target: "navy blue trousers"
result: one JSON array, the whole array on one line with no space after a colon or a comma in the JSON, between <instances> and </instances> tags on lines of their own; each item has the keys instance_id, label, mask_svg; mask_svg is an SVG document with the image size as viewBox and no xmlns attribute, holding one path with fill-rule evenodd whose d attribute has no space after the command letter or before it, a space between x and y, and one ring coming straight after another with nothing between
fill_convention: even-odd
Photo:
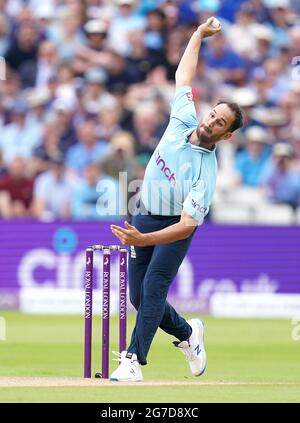
<instances>
[{"instance_id":1,"label":"navy blue trousers","mask_svg":"<svg viewBox=\"0 0 300 423\"><path fill-rule=\"evenodd\" d=\"M188 339L191 333L191 329L185 319L179 315L166 299L170 285L176 275L181 264L186 254L192 239L194 232L189 238L171 243L154 246L142 247L130 247L129 254L129 282L130 300L137 311L136 323L132 335L128 352L137 354L138 360L142 365L147 364L147 355L151 344L158 327L181 341ZM131 222L140 232L145 233L157 231L176 223L180 220L180 216L171 217L167 216L143 215L139 215L134 216Z\"/></svg>"}]
</instances>

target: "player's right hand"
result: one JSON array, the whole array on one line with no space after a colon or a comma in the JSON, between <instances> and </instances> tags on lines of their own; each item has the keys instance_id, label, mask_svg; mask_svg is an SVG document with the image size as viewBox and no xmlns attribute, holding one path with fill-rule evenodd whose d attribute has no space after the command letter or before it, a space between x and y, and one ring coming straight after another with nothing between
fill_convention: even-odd
<instances>
[{"instance_id":1,"label":"player's right hand","mask_svg":"<svg viewBox=\"0 0 300 423\"><path fill-rule=\"evenodd\" d=\"M209 37L215 35L215 34L220 32L222 28L220 24L218 27L212 26L212 24L215 18L213 17L209 17L206 22L202 24L198 27L198 31L200 31L203 38Z\"/></svg>"}]
</instances>

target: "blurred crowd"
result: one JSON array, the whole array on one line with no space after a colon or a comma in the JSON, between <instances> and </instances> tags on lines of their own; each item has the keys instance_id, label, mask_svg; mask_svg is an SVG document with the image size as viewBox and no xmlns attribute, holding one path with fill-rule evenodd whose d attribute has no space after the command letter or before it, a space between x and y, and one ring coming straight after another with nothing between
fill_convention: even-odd
<instances>
[{"instance_id":1,"label":"blurred crowd","mask_svg":"<svg viewBox=\"0 0 300 423\"><path fill-rule=\"evenodd\" d=\"M230 143L222 143L218 148L219 176L215 202L209 218L218 222L267 223L300 223L300 2L296 0L111 0L0 0L0 91L0 218L19 218L32 217L44 220L61 219L103 219L98 209L106 206L107 194L98 189L102 178L109 178L119 192L128 188L119 184L119 172L127 172L127 183L143 177L145 167L168 123L170 107L175 87L175 72L187 42L198 24L213 15L222 22L223 32L203 42L193 89L199 120L220 99L235 101L244 109L245 125Z\"/></svg>"}]
</instances>

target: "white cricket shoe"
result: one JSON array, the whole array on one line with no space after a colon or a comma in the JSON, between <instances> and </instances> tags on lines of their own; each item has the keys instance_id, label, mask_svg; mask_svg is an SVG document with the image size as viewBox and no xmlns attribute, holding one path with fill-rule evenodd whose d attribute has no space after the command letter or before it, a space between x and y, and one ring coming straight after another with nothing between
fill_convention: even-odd
<instances>
[{"instance_id":1,"label":"white cricket shoe","mask_svg":"<svg viewBox=\"0 0 300 423\"><path fill-rule=\"evenodd\" d=\"M118 368L111 374L110 379L111 381L122 382L136 382L143 381L143 376L141 370L140 365L137 359L137 355L133 353L127 353L127 351L122 351L122 353L114 353L119 357L113 360L120 362Z\"/></svg>"},{"instance_id":2,"label":"white cricket shoe","mask_svg":"<svg viewBox=\"0 0 300 423\"><path fill-rule=\"evenodd\" d=\"M202 321L199 319L192 319L186 322L192 327L192 333L187 341L177 342L179 341L174 341L173 343L176 347L180 348L189 363L192 374L196 376L200 376L204 373L206 366L206 353L204 347L204 327Z\"/></svg>"}]
</instances>

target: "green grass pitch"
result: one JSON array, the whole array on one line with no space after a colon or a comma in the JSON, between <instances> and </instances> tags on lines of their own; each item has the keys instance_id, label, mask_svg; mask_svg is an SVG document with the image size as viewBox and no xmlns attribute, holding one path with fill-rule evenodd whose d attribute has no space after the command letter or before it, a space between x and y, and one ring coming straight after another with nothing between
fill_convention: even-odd
<instances>
[{"instance_id":1,"label":"green grass pitch","mask_svg":"<svg viewBox=\"0 0 300 423\"><path fill-rule=\"evenodd\" d=\"M300 402L300 341L293 341L291 336L292 326L290 320L243 320L204 318L206 332L205 336L208 361L206 373L200 378L192 377L182 354L172 346L172 338L159 330L154 340L149 356L149 364L143 367L144 383L131 386L114 383L104 383L100 380L94 380L88 385L61 386L54 381L71 380L82 377L83 357L83 318L79 316L46 316L26 315L15 312L0 312L0 316L5 318L6 323L7 341L0 341L0 402L95 402L99 403L114 402L196 402ZM94 320L93 373L100 370L100 352L101 330L100 317L95 316ZM118 318L111 318L111 350L118 348ZM53 379L53 386L44 386L40 382L43 378L48 381ZM134 323L134 316L130 315L128 325L130 331ZM32 381L31 386L24 386L19 381ZM117 364L111 361L111 370Z\"/></svg>"}]
</instances>

